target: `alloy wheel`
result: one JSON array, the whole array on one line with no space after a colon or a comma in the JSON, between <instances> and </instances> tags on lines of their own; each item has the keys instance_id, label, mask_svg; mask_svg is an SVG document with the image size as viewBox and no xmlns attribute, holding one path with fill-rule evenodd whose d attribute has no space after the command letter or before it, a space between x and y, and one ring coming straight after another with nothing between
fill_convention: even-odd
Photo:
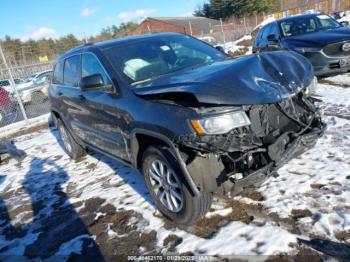
<instances>
[{"instance_id":1,"label":"alloy wheel","mask_svg":"<svg viewBox=\"0 0 350 262\"><path fill-rule=\"evenodd\" d=\"M181 189L181 184L180 180L176 174L169 165L158 159L153 161L149 170L149 175L151 184L155 194L162 204L166 208L170 211L175 213L179 212L182 208L184 204L184 198L183 193Z\"/></svg>"}]
</instances>

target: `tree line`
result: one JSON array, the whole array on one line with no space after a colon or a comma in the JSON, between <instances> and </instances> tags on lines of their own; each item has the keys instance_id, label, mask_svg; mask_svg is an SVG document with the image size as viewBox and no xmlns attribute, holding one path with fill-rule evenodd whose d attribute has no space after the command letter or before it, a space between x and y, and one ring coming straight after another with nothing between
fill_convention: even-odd
<instances>
[{"instance_id":1,"label":"tree line","mask_svg":"<svg viewBox=\"0 0 350 262\"><path fill-rule=\"evenodd\" d=\"M281 7L279 1L271 0L210 0L198 6L193 15L196 16L205 17L215 19L221 19L225 20L233 16L237 17L257 15L260 14L276 11Z\"/></svg>"},{"instance_id":2,"label":"tree line","mask_svg":"<svg viewBox=\"0 0 350 262\"><path fill-rule=\"evenodd\" d=\"M45 39L45 38L37 40L30 39L26 41L23 41L18 38L14 38L6 35L3 40L2 38L1 44L7 61L10 66L18 66L30 64L34 64L39 62L39 57L43 57L47 56L48 60L52 60L69 49L80 44L87 42L93 43L122 37L128 34L137 27L136 23L131 22L127 23L123 23L119 26L115 26L115 25L103 28L99 34L95 36L91 36L85 39L78 39L74 34L69 34L56 39L49 38ZM0 58L0 67L2 67L2 62Z\"/></svg>"}]
</instances>

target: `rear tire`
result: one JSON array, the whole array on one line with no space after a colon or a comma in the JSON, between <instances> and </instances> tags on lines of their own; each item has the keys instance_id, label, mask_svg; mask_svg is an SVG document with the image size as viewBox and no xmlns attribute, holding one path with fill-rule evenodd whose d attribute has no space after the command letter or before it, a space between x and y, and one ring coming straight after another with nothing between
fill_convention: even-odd
<instances>
[{"instance_id":1,"label":"rear tire","mask_svg":"<svg viewBox=\"0 0 350 262\"><path fill-rule=\"evenodd\" d=\"M32 104L37 105L42 104L44 103L46 98L45 94L40 91L36 91L31 94L31 100Z\"/></svg>"},{"instance_id":2,"label":"rear tire","mask_svg":"<svg viewBox=\"0 0 350 262\"><path fill-rule=\"evenodd\" d=\"M212 201L212 193L208 192L201 192L201 195L197 197L189 190L181 170L175 158L169 149L165 147L148 147L143 156L142 169L147 187L155 203L160 211L168 218L178 224L192 224L201 217L205 215L210 208ZM164 176L159 173L163 172Z\"/></svg>"},{"instance_id":3,"label":"rear tire","mask_svg":"<svg viewBox=\"0 0 350 262\"><path fill-rule=\"evenodd\" d=\"M70 133L61 120L62 119L57 119L57 128L60 135L61 140L63 147L65 151L69 156L71 158L75 160L80 158L85 155L86 155L86 152L84 148L76 142Z\"/></svg>"}]
</instances>

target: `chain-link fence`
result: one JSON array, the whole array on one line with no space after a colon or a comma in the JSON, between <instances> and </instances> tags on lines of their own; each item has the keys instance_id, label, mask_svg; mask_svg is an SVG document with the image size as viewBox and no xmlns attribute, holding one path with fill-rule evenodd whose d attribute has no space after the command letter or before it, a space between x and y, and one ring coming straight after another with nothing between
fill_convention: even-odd
<instances>
[{"instance_id":1,"label":"chain-link fence","mask_svg":"<svg viewBox=\"0 0 350 262\"><path fill-rule=\"evenodd\" d=\"M20 66L10 67L7 61L6 54L6 50L2 47L0 42L0 132L2 127L9 125L13 123L31 118L37 117L44 114L49 113L50 109L48 98L48 88L51 76L52 68L52 62L46 62Z\"/></svg>"}]
</instances>

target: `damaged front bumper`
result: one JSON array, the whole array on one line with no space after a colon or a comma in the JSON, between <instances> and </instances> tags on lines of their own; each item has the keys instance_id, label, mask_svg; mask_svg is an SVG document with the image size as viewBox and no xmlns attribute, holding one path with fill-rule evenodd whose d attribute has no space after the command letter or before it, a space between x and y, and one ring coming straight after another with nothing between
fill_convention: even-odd
<instances>
[{"instance_id":1,"label":"damaged front bumper","mask_svg":"<svg viewBox=\"0 0 350 262\"><path fill-rule=\"evenodd\" d=\"M324 133L325 126L321 129L317 128L310 133L297 137L294 141L287 144L281 141L277 141L269 147L268 152L270 154L274 154L274 152L270 152L275 148L284 149L275 161L271 162L259 169L254 171L247 176L241 179L230 178L229 174L229 179L222 184L221 193L230 196L235 195L247 188L255 187L260 185L269 177L275 172L289 161L294 158L302 154L313 147L316 143L318 138Z\"/></svg>"},{"instance_id":2,"label":"damaged front bumper","mask_svg":"<svg viewBox=\"0 0 350 262\"><path fill-rule=\"evenodd\" d=\"M238 194L245 189L259 186L270 176L290 160L300 155L315 145L319 137L323 135L326 126L321 119L321 115L318 108L314 104L311 98L307 100L295 97L287 103L252 106L246 109L252 123L249 127L236 128L227 134L214 136L179 136L176 141L189 174L197 187L200 191L213 192L231 197ZM292 110L288 109L292 104Z\"/></svg>"}]
</instances>

